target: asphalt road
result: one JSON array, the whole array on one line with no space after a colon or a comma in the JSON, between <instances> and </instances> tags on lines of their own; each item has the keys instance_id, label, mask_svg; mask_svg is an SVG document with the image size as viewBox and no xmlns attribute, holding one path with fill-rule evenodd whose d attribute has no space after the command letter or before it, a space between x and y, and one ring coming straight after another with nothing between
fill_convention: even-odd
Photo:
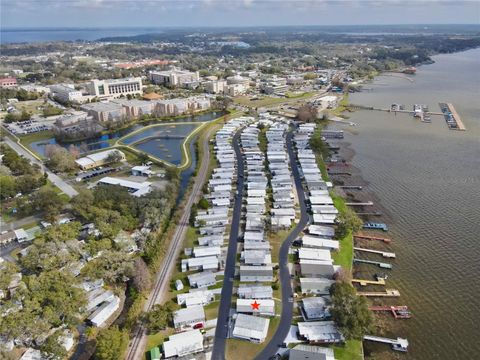
<instances>
[{"instance_id":1,"label":"asphalt road","mask_svg":"<svg viewBox=\"0 0 480 360\"><path fill-rule=\"evenodd\" d=\"M225 359L225 351L226 341L228 334L228 328L232 294L233 288L233 280L235 273L235 269L237 249L237 243L240 225L242 203L244 183L244 162L239 143L241 129L233 136L233 146L236 154L237 166L237 190L235 199L230 233L227 256L225 267L225 273L219 308L213 349L211 359L214 360L221 360Z\"/></svg>"},{"instance_id":2,"label":"asphalt road","mask_svg":"<svg viewBox=\"0 0 480 360\"><path fill-rule=\"evenodd\" d=\"M276 331L271 340L257 356L256 360L266 360L275 355L281 346L288 333L291 326L293 310L293 294L290 275L288 267L288 255L289 249L293 242L299 235L308 223L309 219L305 203L305 195L297 164L295 151L293 149L292 139L293 133L289 132L287 135L287 147L289 155L291 168L294 179L301 211L300 221L284 241L280 249L279 256L279 267L282 296L282 310L280 322Z\"/></svg>"},{"instance_id":3,"label":"asphalt road","mask_svg":"<svg viewBox=\"0 0 480 360\"><path fill-rule=\"evenodd\" d=\"M38 164L42 170L48 174L48 179L55 185L64 193L70 197L74 197L74 196L78 195L78 192L57 175L50 171L41 161L37 159L33 156L21 146L5 135L4 139L5 143L13 149L18 154L26 158L35 164Z\"/></svg>"},{"instance_id":4,"label":"asphalt road","mask_svg":"<svg viewBox=\"0 0 480 360\"><path fill-rule=\"evenodd\" d=\"M189 219L192 205L196 202L202 190L203 185L207 179L210 157L209 139L212 133L217 130L216 127L212 127L205 136L202 144L203 148L203 153L199 170L189 197L184 208L182 215L170 243L165 260L162 265L157 275L154 286L144 306L144 311L149 311L154 305L162 302L167 292L167 287L178 256L183 244L183 240L189 225ZM146 340L146 329L141 323L134 332L131 339L125 360L137 360L145 358L144 351Z\"/></svg>"}]
</instances>

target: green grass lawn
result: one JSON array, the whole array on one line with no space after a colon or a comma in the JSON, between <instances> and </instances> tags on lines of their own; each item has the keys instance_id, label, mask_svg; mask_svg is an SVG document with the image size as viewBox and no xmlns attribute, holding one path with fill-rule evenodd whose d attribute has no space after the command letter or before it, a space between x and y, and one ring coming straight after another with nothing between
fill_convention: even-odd
<instances>
[{"instance_id":1,"label":"green grass lawn","mask_svg":"<svg viewBox=\"0 0 480 360\"><path fill-rule=\"evenodd\" d=\"M147 341L145 349L145 352L147 352L152 348L156 346L162 347L160 345L166 340L167 340L168 336L174 333L174 329L170 328L169 329L163 330L157 333L150 335L147 336Z\"/></svg>"},{"instance_id":2,"label":"green grass lawn","mask_svg":"<svg viewBox=\"0 0 480 360\"><path fill-rule=\"evenodd\" d=\"M344 345L340 345L332 346L334 350L334 355L336 360L363 360L363 355L362 342L358 340L347 340Z\"/></svg>"},{"instance_id":3,"label":"green grass lawn","mask_svg":"<svg viewBox=\"0 0 480 360\"><path fill-rule=\"evenodd\" d=\"M32 100L22 101L15 104L15 106L20 112L24 110L32 114L43 114L43 111L38 109L37 108L45 105L43 99L38 99L40 100Z\"/></svg>"},{"instance_id":4,"label":"green grass lawn","mask_svg":"<svg viewBox=\"0 0 480 360\"><path fill-rule=\"evenodd\" d=\"M350 272L352 268L353 254L353 235L350 230L342 239L338 239L340 243L340 247L339 251L333 253L332 256L335 264L341 266L346 269ZM345 199L331 191L331 196L335 206L340 214L345 213L347 207Z\"/></svg>"},{"instance_id":5,"label":"green grass lawn","mask_svg":"<svg viewBox=\"0 0 480 360\"><path fill-rule=\"evenodd\" d=\"M212 303L205 306L204 307L205 314L206 320L210 320L214 319L218 317L218 310L220 302L217 300L213 302Z\"/></svg>"},{"instance_id":6,"label":"green grass lawn","mask_svg":"<svg viewBox=\"0 0 480 360\"><path fill-rule=\"evenodd\" d=\"M42 131L30 134L24 135L20 135L18 136L20 140L20 141L23 145L28 146L33 142L50 139L54 136L53 132L49 130L45 130L47 131Z\"/></svg>"},{"instance_id":7,"label":"green grass lawn","mask_svg":"<svg viewBox=\"0 0 480 360\"><path fill-rule=\"evenodd\" d=\"M226 360L235 360L240 358L245 359L254 359L256 354L258 354L269 342L273 336L277 328L280 321L280 317L274 317L270 319L269 328L266 340L260 344L256 344L245 340L235 339L227 339L226 344L226 349L225 353L226 357Z\"/></svg>"}]
</instances>

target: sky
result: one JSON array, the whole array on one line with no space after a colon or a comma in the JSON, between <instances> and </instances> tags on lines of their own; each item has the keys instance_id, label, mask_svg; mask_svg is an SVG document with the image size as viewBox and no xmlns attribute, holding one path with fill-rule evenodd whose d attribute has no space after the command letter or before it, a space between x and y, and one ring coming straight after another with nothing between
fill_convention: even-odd
<instances>
[{"instance_id":1,"label":"sky","mask_svg":"<svg viewBox=\"0 0 480 360\"><path fill-rule=\"evenodd\" d=\"M480 24L480 0L323 0L143 0L0 0L1 14L1 28L20 27L164 27L179 26L183 27L214 26L271 26L294 25L344 25L385 24Z\"/></svg>"}]
</instances>

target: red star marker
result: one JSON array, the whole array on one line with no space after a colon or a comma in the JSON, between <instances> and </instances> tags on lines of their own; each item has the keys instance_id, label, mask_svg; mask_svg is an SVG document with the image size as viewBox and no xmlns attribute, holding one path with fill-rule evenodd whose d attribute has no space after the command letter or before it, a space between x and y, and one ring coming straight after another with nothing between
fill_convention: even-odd
<instances>
[{"instance_id":1,"label":"red star marker","mask_svg":"<svg viewBox=\"0 0 480 360\"><path fill-rule=\"evenodd\" d=\"M251 304L252 310L259 310L260 303L257 303L256 299L253 304L252 302Z\"/></svg>"}]
</instances>

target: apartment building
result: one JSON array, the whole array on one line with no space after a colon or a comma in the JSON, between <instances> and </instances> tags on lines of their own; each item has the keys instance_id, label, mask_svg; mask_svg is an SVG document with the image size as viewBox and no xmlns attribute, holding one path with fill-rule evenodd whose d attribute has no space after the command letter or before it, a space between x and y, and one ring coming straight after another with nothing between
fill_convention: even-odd
<instances>
[{"instance_id":1,"label":"apartment building","mask_svg":"<svg viewBox=\"0 0 480 360\"><path fill-rule=\"evenodd\" d=\"M97 79L93 80L87 84L88 93L94 96L102 98L108 97L112 97L116 98L121 96L142 94L142 79L139 77L133 77L129 78L115 79L99 80Z\"/></svg>"},{"instance_id":2,"label":"apartment building","mask_svg":"<svg viewBox=\"0 0 480 360\"><path fill-rule=\"evenodd\" d=\"M153 83L157 84L171 87L176 86L185 86L190 83L199 82L199 72L192 72L175 68L172 69L164 71L151 71L149 74L149 78Z\"/></svg>"}]
</instances>

